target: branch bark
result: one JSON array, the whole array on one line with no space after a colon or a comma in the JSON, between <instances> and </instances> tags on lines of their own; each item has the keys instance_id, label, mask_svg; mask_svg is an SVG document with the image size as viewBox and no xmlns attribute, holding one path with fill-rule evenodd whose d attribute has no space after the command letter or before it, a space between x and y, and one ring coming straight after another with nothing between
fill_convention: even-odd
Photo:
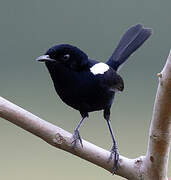
<instances>
[{"instance_id":1,"label":"branch bark","mask_svg":"<svg viewBox=\"0 0 171 180\"><path fill-rule=\"evenodd\" d=\"M169 154L171 143L171 52L161 73L158 74L159 78L159 84L155 102L154 105L153 115L150 128L149 137L149 141L146 155L135 159L129 159L125 157L120 155L119 163L119 167L116 174L130 180L167 180L167 171ZM39 137L48 143L57 148L62 149L73 154L93 163L111 172L112 172L113 163L112 161L108 162L108 159L110 155L110 152L99 147L87 141L83 140L83 148L79 145L76 151L73 149L72 140L72 134L48 122L43 120L29 112L16 105L1 97L0 98L0 117L1 117L18 126L30 132Z\"/></svg>"},{"instance_id":2,"label":"branch bark","mask_svg":"<svg viewBox=\"0 0 171 180\"><path fill-rule=\"evenodd\" d=\"M150 129L148 146L146 156L144 161L144 165L142 169L142 173L144 173L144 177L150 179L168 180L167 179L167 173L169 154L171 143L171 50L170 53L167 59L167 61L161 73L158 73L159 81L159 83L155 101L154 106L152 119Z\"/></svg>"}]
</instances>

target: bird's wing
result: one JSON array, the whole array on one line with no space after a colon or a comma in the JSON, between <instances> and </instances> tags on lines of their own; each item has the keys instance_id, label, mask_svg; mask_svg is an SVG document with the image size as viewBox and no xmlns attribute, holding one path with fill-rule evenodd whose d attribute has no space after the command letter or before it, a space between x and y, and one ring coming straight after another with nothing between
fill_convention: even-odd
<instances>
[{"instance_id":1,"label":"bird's wing","mask_svg":"<svg viewBox=\"0 0 171 180\"><path fill-rule=\"evenodd\" d=\"M124 89L124 84L123 80L119 74L111 68L106 72L104 74L104 84L108 86L110 90L115 92L118 91L123 91Z\"/></svg>"}]
</instances>

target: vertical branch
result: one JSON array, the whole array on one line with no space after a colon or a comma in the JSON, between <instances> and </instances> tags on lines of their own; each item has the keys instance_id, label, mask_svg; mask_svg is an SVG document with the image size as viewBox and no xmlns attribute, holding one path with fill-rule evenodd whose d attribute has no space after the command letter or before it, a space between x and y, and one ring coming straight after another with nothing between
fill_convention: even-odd
<instances>
[{"instance_id":1,"label":"vertical branch","mask_svg":"<svg viewBox=\"0 0 171 180\"><path fill-rule=\"evenodd\" d=\"M163 180L167 180L167 171L169 155L170 148L171 142L171 50L167 60L167 61L161 73L158 74L159 79L159 83L155 101L154 106L153 114L150 128L149 137L148 147L147 152L142 170L144 174L144 177L148 177L148 179Z\"/></svg>"}]
</instances>

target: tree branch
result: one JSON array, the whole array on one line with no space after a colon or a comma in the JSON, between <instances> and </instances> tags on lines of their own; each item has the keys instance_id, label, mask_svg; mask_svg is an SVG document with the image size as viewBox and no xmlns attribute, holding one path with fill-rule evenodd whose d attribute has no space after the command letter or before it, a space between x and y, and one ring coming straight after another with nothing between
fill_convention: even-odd
<instances>
[{"instance_id":1,"label":"tree branch","mask_svg":"<svg viewBox=\"0 0 171 180\"><path fill-rule=\"evenodd\" d=\"M72 134L48 122L43 120L29 112L14 104L1 97L0 98L0 117L1 117L26 130L39 137L51 145L69 152L84 159L93 163L111 172L112 172L113 163L112 161L108 163L108 159L110 155L110 152L103 149L99 147L84 140L83 141L83 149L79 144L76 151L74 151L72 143L73 139L72 138ZM130 179L134 176L135 172L131 172L134 165L134 160L128 159L122 156L120 156L120 167L117 173L117 174L122 176L125 177L130 177Z\"/></svg>"},{"instance_id":2,"label":"tree branch","mask_svg":"<svg viewBox=\"0 0 171 180\"><path fill-rule=\"evenodd\" d=\"M116 174L131 180L167 180L167 172L169 152L171 143L171 52L165 66L163 70L159 75L159 84L155 102L154 107L153 115L150 128L149 139L148 147L146 156L144 156L134 159L129 159L123 156L120 156L119 163L119 167ZM57 148L62 149L73 154L93 163L111 172L112 172L113 163L112 161L108 162L108 159L110 155L110 152L99 147L87 141L83 140L83 148L79 145L76 151L74 151L72 141L72 135L68 132L48 122L43 120L18 106L12 103L1 97L0 98L0 117L1 117L22 128L34 134L53 146Z\"/></svg>"},{"instance_id":3,"label":"tree branch","mask_svg":"<svg viewBox=\"0 0 171 180\"><path fill-rule=\"evenodd\" d=\"M159 81L159 83L155 101L154 106L153 114L150 128L149 137L148 147L146 156L142 170L144 177L151 179L167 180L167 171L169 155L171 143L171 50L170 53L167 59L167 61L161 73L158 73Z\"/></svg>"}]
</instances>

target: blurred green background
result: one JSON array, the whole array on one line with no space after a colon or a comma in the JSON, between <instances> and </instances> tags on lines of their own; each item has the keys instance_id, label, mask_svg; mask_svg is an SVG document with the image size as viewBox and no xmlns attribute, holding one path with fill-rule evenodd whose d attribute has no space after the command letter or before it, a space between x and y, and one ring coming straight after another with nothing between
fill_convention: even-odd
<instances>
[{"instance_id":1,"label":"blurred green background","mask_svg":"<svg viewBox=\"0 0 171 180\"><path fill-rule=\"evenodd\" d=\"M63 128L69 132L73 131L80 119L79 113L67 106L57 97L49 75L44 65L36 62L34 59L43 53L54 44L63 43L69 43L79 47L89 55L89 57L104 61L108 59L112 53L124 31L130 26L138 23L142 23L147 27L153 28L153 35L134 55L130 57L128 63L121 69L120 73L124 79L125 83L125 91L117 95L115 103L112 108L112 123L118 144L120 153L125 156L132 158L145 154L147 146L149 126L158 82L156 75L162 68L165 62L171 47L171 42L170 35L171 31L170 12L171 1L167 0L163 1L159 0L142 1L132 0L128 1L122 0L88 0L84 1L76 0L53 0L49 1L41 0L18 0L14 1L6 0L1 0L0 5L0 41L1 45L0 52L1 57L0 64L0 95L44 119ZM0 118L0 179L7 180L23 180L38 179L45 180L48 178L53 179L74 180L91 178L100 180L105 179L113 179L120 180L124 178L115 176L92 164L58 149L51 147L40 139L4 120ZM90 113L90 117L81 129L81 134L83 138L100 146L106 149L111 149L111 138L105 121L102 116L102 112ZM168 175L171 176L171 157Z\"/></svg>"}]
</instances>

